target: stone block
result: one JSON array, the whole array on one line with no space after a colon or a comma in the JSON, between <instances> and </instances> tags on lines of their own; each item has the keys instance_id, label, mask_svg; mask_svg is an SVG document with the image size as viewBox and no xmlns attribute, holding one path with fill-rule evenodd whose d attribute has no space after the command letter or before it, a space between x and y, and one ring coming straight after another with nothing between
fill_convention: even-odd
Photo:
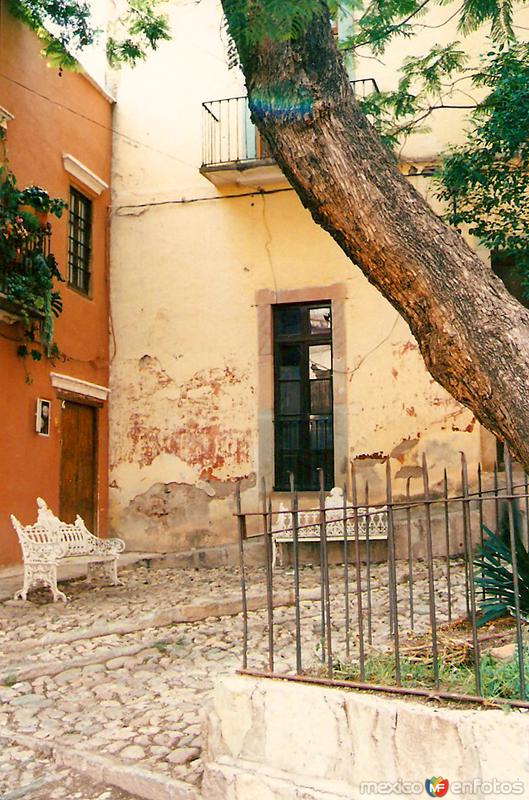
<instances>
[{"instance_id":1,"label":"stone block","mask_svg":"<svg viewBox=\"0 0 529 800\"><path fill-rule=\"evenodd\" d=\"M203 800L348 800L365 795L363 783L396 785L399 779L423 788L425 778L434 775L446 776L451 782L474 787L465 794L479 800L487 800L498 784L504 784L500 793L517 793L511 788L516 780L525 786L525 797L529 788L529 715L513 709L510 713L478 707L460 709L399 698L315 685L239 676L220 680L215 687L214 698L205 720L205 772L203 784ZM370 795L379 798L388 794L382 790Z\"/></svg>"}]
</instances>

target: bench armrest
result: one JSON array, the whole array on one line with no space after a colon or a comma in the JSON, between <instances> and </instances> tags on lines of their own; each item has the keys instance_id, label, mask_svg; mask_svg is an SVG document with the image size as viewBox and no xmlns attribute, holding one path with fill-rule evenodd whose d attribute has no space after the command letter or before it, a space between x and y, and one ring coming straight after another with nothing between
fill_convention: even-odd
<instances>
[{"instance_id":1,"label":"bench armrest","mask_svg":"<svg viewBox=\"0 0 529 800\"><path fill-rule=\"evenodd\" d=\"M89 532L82 518L78 515L76 518L75 525L83 531L83 533L90 542L92 548L92 552L102 554L118 554L124 551L125 547L125 543L122 539L116 538L112 538L102 539Z\"/></svg>"}]
</instances>

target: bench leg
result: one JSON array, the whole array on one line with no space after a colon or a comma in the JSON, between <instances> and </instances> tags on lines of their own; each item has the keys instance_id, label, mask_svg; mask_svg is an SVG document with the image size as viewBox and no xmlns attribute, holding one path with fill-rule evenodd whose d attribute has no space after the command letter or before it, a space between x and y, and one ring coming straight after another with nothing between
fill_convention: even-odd
<instances>
[{"instance_id":1,"label":"bench leg","mask_svg":"<svg viewBox=\"0 0 529 800\"><path fill-rule=\"evenodd\" d=\"M278 545L275 539L272 536L272 569L275 569L278 565Z\"/></svg>"},{"instance_id":2,"label":"bench leg","mask_svg":"<svg viewBox=\"0 0 529 800\"><path fill-rule=\"evenodd\" d=\"M117 574L118 558L115 558L113 561L105 565L105 570L108 577L111 582L113 586L124 585L123 581L119 580Z\"/></svg>"},{"instance_id":3,"label":"bench leg","mask_svg":"<svg viewBox=\"0 0 529 800\"><path fill-rule=\"evenodd\" d=\"M62 591L58 590L57 583L57 578L56 574L57 570L56 565L53 565L50 571L50 578L49 585L53 595L53 600L55 603L59 599L66 603L67 601L67 597Z\"/></svg>"},{"instance_id":4,"label":"bench leg","mask_svg":"<svg viewBox=\"0 0 529 800\"><path fill-rule=\"evenodd\" d=\"M117 572L117 564L118 560L117 558L110 562L93 562L88 565L87 577L87 581L92 581L98 571L100 571L105 581L109 581L111 585L117 586L120 585L124 585L123 582L118 579Z\"/></svg>"},{"instance_id":5,"label":"bench leg","mask_svg":"<svg viewBox=\"0 0 529 800\"><path fill-rule=\"evenodd\" d=\"M54 603L60 598L63 602L67 602L66 596L62 591L58 590L57 583L57 571L56 564L38 563L40 564L24 564L24 583L22 589L15 593L14 599L21 599L26 600L28 591L33 587L44 585L49 587L52 593Z\"/></svg>"}]
</instances>

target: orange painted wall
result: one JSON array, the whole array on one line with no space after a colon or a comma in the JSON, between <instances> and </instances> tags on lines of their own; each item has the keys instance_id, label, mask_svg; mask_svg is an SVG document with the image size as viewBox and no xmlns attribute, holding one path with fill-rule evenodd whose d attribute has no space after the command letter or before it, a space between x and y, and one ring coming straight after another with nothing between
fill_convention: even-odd
<instances>
[{"instance_id":1,"label":"orange painted wall","mask_svg":"<svg viewBox=\"0 0 529 800\"><path fill-rule=\"evenodd\" d=\"M109 321L107 256L109 189L95 197L83 184L76 187L93 201L92 290L90 299L61 283L64 310L55 327L55 339L62 356L53 363L46 359L36 362L18 357L16 339L21 335L21 327L0 322L0 565L20 561L18 543L8 518L12 512L25 524L36 520L36 497L41 495L56 512L59 504L60 450L60 400L51 384L50 372L56 372L108 387L108 340ZM15 116L7 125L7 152L10 166L20 187L32 184L44 187L51 196L68 199L69 187L77 184L63 167L63 154L71 154L109 185L110 179L112 103L80 73L65 72L61 77L57 70L48 67L40 54L40 44L32 32L9 16L4 2L0 1L0 105ZM104 403L98 413L98 527L100 535L106 535L108 480L108 404ZM52 252L56 255L63 278L67 276L67 210L59 221L52 217ZM52 400L51 436L42 438L35 431L36 401L39 397Z\"/></svg>"}]
</instances>

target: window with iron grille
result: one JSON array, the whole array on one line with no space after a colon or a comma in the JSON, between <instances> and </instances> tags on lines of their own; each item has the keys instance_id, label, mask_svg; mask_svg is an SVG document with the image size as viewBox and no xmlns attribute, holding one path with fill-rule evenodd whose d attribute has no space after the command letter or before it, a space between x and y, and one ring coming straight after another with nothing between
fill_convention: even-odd
<instances>
[{"instance_id":1,"label":"window with iron grille","mask_svg":"<svg viewBox=\"0 0 529 800\"><path fill-rule=\"evenodd\" d=\"M92 215L92 201L71 187L70 191L69 214L68 247L68 281L69 285L86 294L90 293L90 266Z\"/></svg>"},{"instance_id":2,"label":"window with iron grille","mask_svg":"<svg viewBox=\"0 0 529 800\"><path fill-rule=\"evenodd\" d=\"M332 346L332 323L331 302L279 305L274 307L274 365L275 405L274 422L275 448L275 490L287 490L289 486L289 472L293 473L297 489L314 490L319 488L318 468L324 469L326 489L333 488L334 477Z\"/></svg>"}]
</instances>

